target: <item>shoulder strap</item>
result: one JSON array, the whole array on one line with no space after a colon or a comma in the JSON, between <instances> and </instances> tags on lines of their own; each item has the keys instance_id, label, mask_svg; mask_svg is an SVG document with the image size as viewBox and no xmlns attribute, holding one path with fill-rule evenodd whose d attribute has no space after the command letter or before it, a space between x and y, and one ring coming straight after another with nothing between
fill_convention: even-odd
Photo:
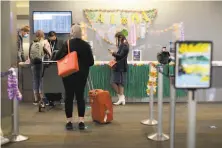
<instances>
[{"instance_id":1,"label":"shoulder strap","mask_svg":"<svg viewBox=\"0 0 222 148\"><path fill-rule=\"evenodd\" d=\"M128 54L126 56L121 59L115 62L117 62L117 63L122 61L123 59L127 58Z\"/></svg>"},{"instance_id":2,"label":"shoulder strap","mask_svg":"<svg viewBox=\"0 0 222 148\"><path fill-rule=\"evenodd\" d=\"M67 40L67 45L68 47L67 51L68 49L68 55L70 52L70 40Z\"/></svg>"},{"instance_id":3,"label":"shoulder strap","mask_svg":"<svg viewBox=\"0 0 222 148\"><path fill-rule=\"evenodd\" d=\"M30 59L30 54L31 48L34 42L32 42L29 47L29 57Z\"/></svg>"},{"instance_id":4,"label":"shoulder strap","mask_svg":"<svg viewBox=\"0 0 222 148\"><path fill-rule=\"evenodd\" d=\"M125 56L121 59L115 62L117 62L117 63L122 61L123 59L127 58L129 51L126 56Z\"/></svg>"},{"instance_id":5,"label":"shoulder strap","mask_svg":"<svg viewBox=\"0 0 222 148\"><path fill-rule=\"evenodd\" d=\"M44 40L41 40L39 41L42 47L44 47L45 43L44 44Z\"/></svg>"}]
</instances>

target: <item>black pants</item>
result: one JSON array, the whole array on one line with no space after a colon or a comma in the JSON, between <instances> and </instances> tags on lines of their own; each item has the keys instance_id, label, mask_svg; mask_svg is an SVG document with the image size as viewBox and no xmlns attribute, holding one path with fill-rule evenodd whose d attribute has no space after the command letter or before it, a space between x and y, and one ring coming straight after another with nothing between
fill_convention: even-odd
<instances>
[{"instance_id":1,"label":"black pants","mask_svg":"<svg viewBox=\"0 0 222 148\"><path fill-rule=\"evenodd\" d=\"M66 116L67 118L71 118L73 113L73 105L74 95L76 99L77 100L78 114L79 117L84 117L85 113L85 108L84 91L87 80L87 76L89 75L82 75L79 73L77 73L70 76L63 78L63 82L65 90L65 110Z\"/></svg>"}]
</instances>

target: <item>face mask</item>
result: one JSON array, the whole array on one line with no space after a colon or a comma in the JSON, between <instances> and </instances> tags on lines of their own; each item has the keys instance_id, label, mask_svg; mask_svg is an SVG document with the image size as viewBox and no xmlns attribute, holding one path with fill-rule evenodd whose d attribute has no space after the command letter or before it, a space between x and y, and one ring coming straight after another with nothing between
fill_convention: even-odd
<instances>
[{"instance_id":1,"label":"face mask","mask_svg":"<svg viewBox=\"0 0 222 148\"><path fill-rule=\"evenodd\" d=\"M27 34L25 34L23 38L28 38L29 35Z\"/></svg>"}]
</instances>

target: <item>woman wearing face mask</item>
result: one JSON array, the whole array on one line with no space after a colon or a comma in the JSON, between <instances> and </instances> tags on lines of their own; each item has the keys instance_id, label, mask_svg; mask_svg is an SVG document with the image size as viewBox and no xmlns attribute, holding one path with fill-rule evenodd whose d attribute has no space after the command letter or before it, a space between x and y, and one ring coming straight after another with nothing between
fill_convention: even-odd
<instances>
[{"instance_id":1,"label":"woman wearing face mask","mask_svg":"<svg viewBox=\"0 0 222 148\"><path fill-rule=\"evenodd\" d=\"M127 64L127 58L129 51L129 45L127 41L125 36L121 33L120 32L115 35L116 40L116 44L118 48L118 51L116 52L109 50L113 57L115 58L116 62L117 62L112 71L111 80L111 82L112 86L117 94L119 100L113 105L125 105L124 87L124 85L126 81L126 74L128 65Z\"/></svg>"},{"instance_id":2,"label":"woman wearing face mask","mask_svg":"<svg viewBox=\"0 0 222 148\"><path fill-rule=\"evenodd\" d=\"M81 29L79 25L74 24L71 28L71 32L70 34L71 38L69 41L70 52L75 51L77 52L78 57L79 71L68 76L62 78L64 87L65 89L65 111L67 120L66 127L67 130L72 130L73 128L73 123L72 119L73 115L73 104L74 96L76 97L77 103L79 122L78 126L80 130L84 130L85 128L84 120L85 110L84 90L89 72L89 68L93 65L94 65L94 61L92 51L90 46L88 43L81 39L82 37L82 33ZM68 54L68 46L67 42L65 42L62 48L57 52L55 56L55 60L58 60L62 58L66 55Z\"/></svg>"}]
</instances>

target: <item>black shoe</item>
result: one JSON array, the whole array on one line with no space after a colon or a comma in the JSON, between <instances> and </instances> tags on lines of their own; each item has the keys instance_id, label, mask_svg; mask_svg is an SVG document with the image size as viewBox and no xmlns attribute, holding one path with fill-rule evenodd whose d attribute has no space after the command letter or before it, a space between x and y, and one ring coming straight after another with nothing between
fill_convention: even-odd
<instances>
[{"instance_id":1,"label":"black shoe","mask_svg":"<svg viewBox=\"0 0 222 148\"><path fill-rule=\"evenodd\" d=\"M85 128L85 124L82 122L79 123L79 128L80 130L84 130Z\"/></svg>"},{"instance_id":2,"label":"black shoe","mask_svg":"<svg viewBox=\"0 0 222 148\"><path fill-rule=\"evenodd\" d=\"M33 105L38 105L38 101L33 101Z\"/></svg>"},{"instance_id":3,"label":"black shoe","mask_svg":"<svg viewBox=\"0 0 222 148\"><path fill-rule=\"evenodd\" d=\"M66 125L66 129L69 130L73 130L73 124L70 122L69 121Z\"/></svg>"}]
</instances>

